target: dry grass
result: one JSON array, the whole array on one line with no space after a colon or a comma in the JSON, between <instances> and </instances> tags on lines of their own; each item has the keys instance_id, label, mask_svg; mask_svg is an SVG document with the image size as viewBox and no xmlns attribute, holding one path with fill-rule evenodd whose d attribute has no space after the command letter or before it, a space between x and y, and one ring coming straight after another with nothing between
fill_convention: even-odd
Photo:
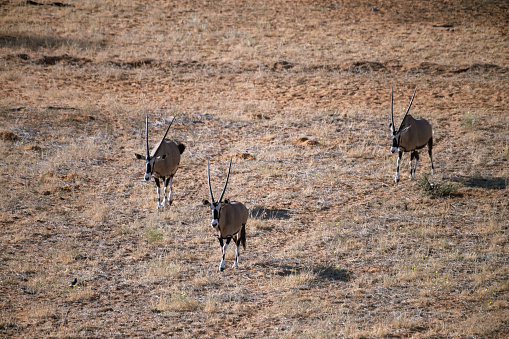
<instances>
[{"instance_id":1,"label":"dry grass","mask_svg":"<svg viewBox=\"0 0 509 339\"><path fill-rule=\"evenodd\" d=\"M0 224L2 228L0 262L0 337L221 337L234 335L241 337L381 338L386 337L508 337L509 284L507 219L508 149L508 86L506 5L499 1L455 1L451 3L387 1L382 4L265 1L243 2L113 2L81 1L62 8L44 0L39 7L20 0L0 5L0 186ZM207 198L206 161L211 158L214 191L221 191L229 157L235 157L226 197L244 202L252 210L247 226L247 249L241 249L239 269L232 269L235 246L228 248L226 271L219 273L220 247L209 225L210 211L200 203ZM391 85L394 89L395 115L401 118L413 88L419 86L411 114L429 119L434 127L435 174L431 177L428 153L422 150L416 180L408 180L408 153L401 164L402 181L394 186L396 156L389 153L389 102ZM174 183L174 205L158 212L154 183L143 182L143 163L133 159L144 147L144 115L150 113L150 144L154 144L172 115L177 118L169 136L187 144ZM75 288L68 285L75 277L79 280Z\"/></svg>"}]
</instances>

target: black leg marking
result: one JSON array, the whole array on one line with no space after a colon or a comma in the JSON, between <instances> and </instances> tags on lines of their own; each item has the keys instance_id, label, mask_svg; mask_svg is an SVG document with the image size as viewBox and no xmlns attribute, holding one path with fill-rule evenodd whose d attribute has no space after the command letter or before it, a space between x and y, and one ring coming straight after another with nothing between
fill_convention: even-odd
<instances>
[{"instance_id":1,"label":"black leg marking","mask_svg":"<svg viewBox=\"0 0 509 339\"><path fill-rule=\"evenodd\" d=\"M246 237L245 224L242 224L242 227L240 233L239 239L239 243L243 243L242 244L245 251L246 245Z\"/></svg>"},{"instance_id":2,"label":"black leg marking","mask_svg":"<svg viewBox=\"0 0 509 339\"><path fill-rule=\"evenodd\" d=\"M158 178L154 177L155 182L157 187L158 201L158 208L161 208L160 191L160 183Z\"/></svg>"},{"instance_id":3,"label":"black leg marking","mask_svg":"<svg viewBox=\"0 0 509 339\"><path fill-rule=\"evenodd\" d=\"M430 158L432 170L432 175L434 171L433 159L432 156L433 141L432 137L428 142L428 153Z\"/></svg>"}]
</instances>

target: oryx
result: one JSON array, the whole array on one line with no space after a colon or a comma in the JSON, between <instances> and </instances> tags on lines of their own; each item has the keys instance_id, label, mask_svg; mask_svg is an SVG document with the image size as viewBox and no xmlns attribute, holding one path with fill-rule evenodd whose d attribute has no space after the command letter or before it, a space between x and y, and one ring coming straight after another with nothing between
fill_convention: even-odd
<instances>
[{"instance_id":1,"label":"oryx","mask_svg":"<svg viewBox=\"0 0 509 339\"><path fill-rule=\"evenodd\" d=\"M395 129L393 110L393 91L391 88L391 102L390 106L391 116L391 122L390 127L392 135L392 143L391 152L394 153L398 150L397 169L395 183L399 182L399 168L402 155L403 152L411 152L410 167L410 179L413 179L416 171L419 159L419 155L417 150L422 148L428 145L428 152L430 157L432 170L431 172L433 175L434 169L432 155L433 140L432 133L432 128L429 122L423 118L414 119L411 115L407 115L411 107L416 91L417 87L416 87L409 105L404 117L398 129ZM412 164L415 157L415 165L412 169Z\"/></svg>"},{"instance_id":2,"label":"oryx","mask_svg":"<svg viewBox=\"0 0 509 339\"><path fill-rule=\"evenodd\" d=\"M232 237L236 245L236 252L235 261L232 267L237 267L239 258L239 249L241 242L245 250L246 237L245 228L248 217L248 209L242 203L225 199L223 202L223 199L228 182L231 168L232 159L230 159L229 167L225 185L218 201L215 201L212 192L209 161L207 163L208 182L211 202L205 200L202 202L206 205L210 204L212 212L212 219L211 226L215 231L221 247L222 255L222 259L219 268L221 272L225 267L225 254Z\"/></svg>"},{"instance_id":3,"label":"oryx","mask_svg":"<svg viewBox=\"0 0 509 339\"><path fill-rule=\"evenodd\" d=\"M144 177L144 181L149 181L153 176L157 187L158 203L158 209L164 206L167 201L170 206L173 200L172 189L172 184L173 178L179 166L180 160L180 155L185 151L185 145L165 140L165 138L175 118L170 123L161 141L149 153L148 126L148 113L146 119L146 156L135 153L136 159L144 159L146 164L146 171ZM161 191L159 179L162 179L164 186L163 201L161 205L160 191ZM170 189L168 198L166 198L167 187L170 183Z\"/></svg>"}]
</instances>

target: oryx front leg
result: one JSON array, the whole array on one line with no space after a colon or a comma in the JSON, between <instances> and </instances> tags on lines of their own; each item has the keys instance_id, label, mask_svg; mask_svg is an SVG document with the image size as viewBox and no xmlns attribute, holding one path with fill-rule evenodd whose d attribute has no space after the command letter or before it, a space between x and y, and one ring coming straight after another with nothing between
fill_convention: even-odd
<instances>
[{"instance_id":1,"label":"oryx front leg","mask_svg":"<svg viewBox=\"0 0 509 339\"><path fill-rule=\"evenodd\" d=\"M159 210L162 206L161 205L161 199L160 195L161 191L159 179L154 177L155 181L157 188L156 187L158 198L158 208Z\"/></svg>"},{"instance_id":2,"label":"oryx front leg","mask_svg":"<svg viewBox=\"0 0 509 339\"><path fill-rule=\"evenodd\" d=\"M222 259L219 268L220 272L221 271L225 269L225 259L226 251L230 242L232 237L231 236L227 236L226 241L222 247ZM220 243L222 244L222 239L220 239Z\"/></svg>"},{"instance_id":3,"label":"oryx front leg","mask_svg":"<svg viewBox=\"0 0 509 339\"><path fill-rule=\"evenodd\" d=\"M172 204L172 177L171 177L164 180L165 187L164 188L163 200L162 205L165 206L166 206L166 202L169 206L170 205ZM168 190L168 184L170 184L170 189L168 193Z\"/></svg>"},{"instance_id":4,"label":"oryx front leg","mask_svg":"<svg viewBox=\"0 0 509 339\"><path fill-rule=\"evenodd\" d=\"M401 159L402 157L402 151L400 151L398 152L397 165L397 170L395 179L395 183L398 183L400 179L399 172Z\"/></svg>"}]
</instances>

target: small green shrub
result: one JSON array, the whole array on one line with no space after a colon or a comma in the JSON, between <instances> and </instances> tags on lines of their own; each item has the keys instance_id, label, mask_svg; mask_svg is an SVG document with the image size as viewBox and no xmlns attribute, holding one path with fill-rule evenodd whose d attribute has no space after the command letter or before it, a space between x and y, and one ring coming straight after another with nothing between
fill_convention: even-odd
<instances>
[{"instance_id":1,"label":"small green shrub","mask_svg":"<svg viewBox=\"0 0 509 339\"><path fill-rule=\"evenodd\" d=\"M454 185L450 183L437 184L433 183L428 180L428 175L425 174L423 178L418 181L419 185L425 194L430 196L433 198L439 198L450 197L458 195L457 193L458 185Z\"/></svg>"},{"instance_id":2,"label":"small green shrub","mask_svg":"<svg viewBox=\"0 0 509 339\"><path fill-rule=\"evenodd\" d=\"M478 117L477 115L470 112L468 112L464 114L463 119L463 124L465 128L469 129L474 127L474 125L476 125L478 121Z\"/></svg>"},{"instance_id":3,"label":"small green shrub","mask_svg":"<svg viewBox=\"0 0 509 339\"><path fill-rule=\"evenodd\" d=\"M164 236L163 232L156 226L154 226L145 230L145 236L149 242L158 242L163 240Z\"/></svg>"}]
</instances>

